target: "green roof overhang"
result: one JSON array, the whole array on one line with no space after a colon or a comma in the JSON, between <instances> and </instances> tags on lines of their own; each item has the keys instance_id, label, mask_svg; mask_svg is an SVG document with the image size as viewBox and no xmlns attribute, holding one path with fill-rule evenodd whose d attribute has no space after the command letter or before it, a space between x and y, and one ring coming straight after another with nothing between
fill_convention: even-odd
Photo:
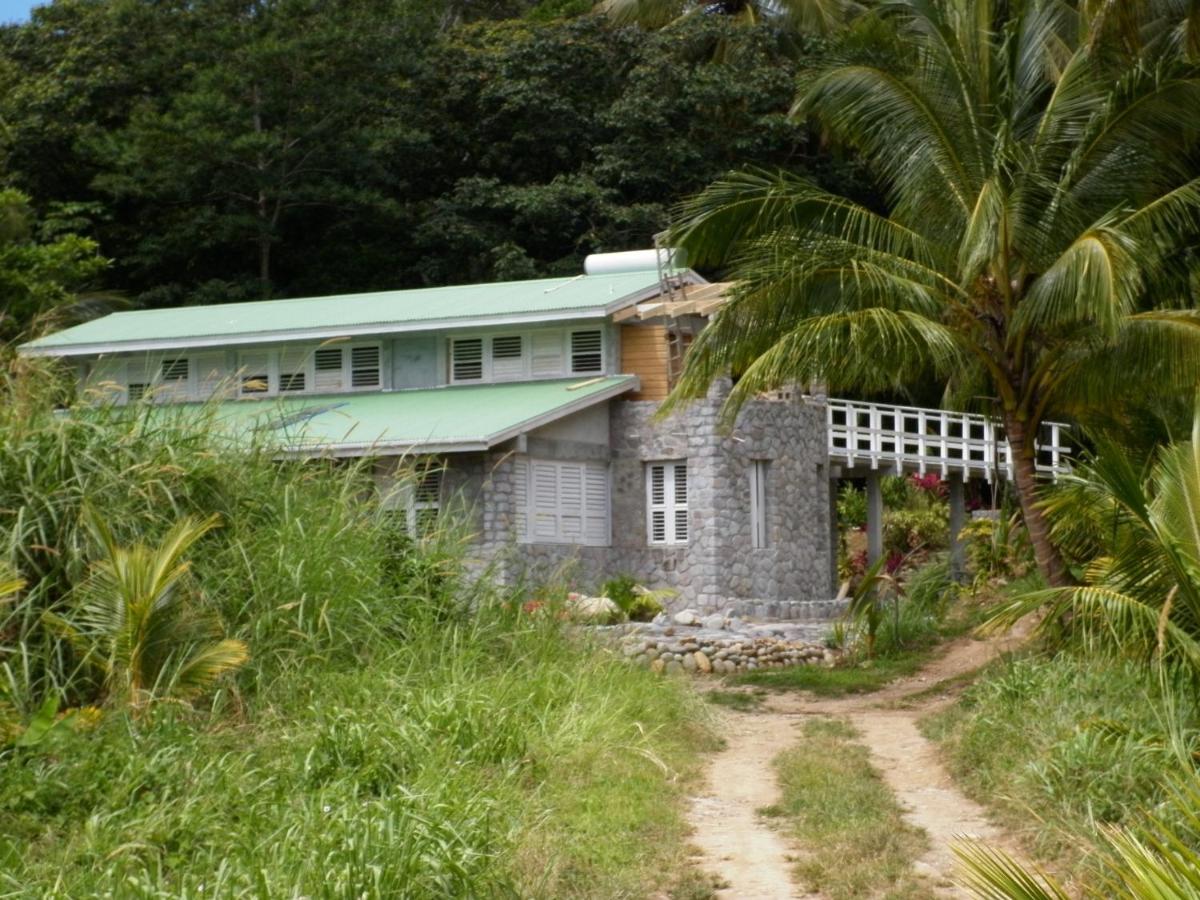
<instances>
[{"instance_id":1,"label":"green roof overhang","mask_svg":"<svg viewBox=\"0 0 1200 900\"><path fill-rule=\"evenodd\" d=\"M448 387L432 389L282 398L232 400L211 404L164 404L153 413L164 418L189 417L213 423L238 443L274 446L285 455L360 456L481 451L639 387L636 376L626 375L597 378Z\"/></svg>"},{"instance_id":2,"label":"green roof overhang","mask_svg":"<svg viewBox=\"0 0 1200 900\"><path fill-rule=\"evenodd\" d=\"M73 356L231 346L449 330L470 327L512 327L571 320L604 319L620 309L657 295L661 288L657 271L632 272L321 297L273 300L114 313L23 344L18 351L29 356ZM688 282L702 283L704 279L687 269L679 273Z\"/></svg>"}]
</instances>

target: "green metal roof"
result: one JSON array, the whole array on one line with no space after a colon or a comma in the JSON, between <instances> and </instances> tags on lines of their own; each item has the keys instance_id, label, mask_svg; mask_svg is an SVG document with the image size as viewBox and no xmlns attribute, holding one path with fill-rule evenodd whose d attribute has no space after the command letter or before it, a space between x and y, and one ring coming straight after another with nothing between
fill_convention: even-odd
<instances>
[{"instance_id":1,"label":"green metal roof","mask_svg":"<svg viewBox=\"0 0 1200 900\"><path fill-rule=\"evenodd\" d=\"M645 271L307 298L273 300L114 313L22 345L21 351L29 354L72 355L267 342L309 337L320 339L358 334L378 334L456 327L599 317L658 292L658 271Z\"/></svg>"},{"instance_id":2,"label":"green metal roof","mask_svg":"<svg viewBox=\"0 0 1200 900\"><path fill-rule=\"evenodd\" d=\"M442 452L482 450L535 428L637 387L635 375L596 378L447 387L421 390L327 395L298 398L231 400L216 404L216 425L240 443L258 439L290 453L348 455L406 452ZM206 404L165 404L154 411L164 418L204 416Z\"/></svg>"}]
</instances>

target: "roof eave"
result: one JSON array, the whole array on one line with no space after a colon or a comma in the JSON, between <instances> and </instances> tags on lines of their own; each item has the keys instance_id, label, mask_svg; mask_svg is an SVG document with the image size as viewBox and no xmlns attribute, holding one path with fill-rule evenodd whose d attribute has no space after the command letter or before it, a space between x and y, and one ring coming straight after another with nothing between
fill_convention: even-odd
<instances>
[{"instance_id":1,"label":"roof eave","mask_svg":"<svg viewBox=\"0 0 1200 900\"><path fill-rule=\"evenodd\" d=\"M279 454L284 457L331 457L338 458L391 455L483 452L513 438L640 387L640 380L635 376L629 376L601 391L587 394L570 403L557 407L552 411L535 416L487 436L473 436L457 441L383 441L325 444L287 448Z\"/></svg>"},{"instance_id":2,"label":"roof eave","mask_svg":"<svg viewBox=\"0 0 1200 900\"><path fill-rule=\"evenodd\" d=\"M458 317L402 323L373 323L332 328L288 329L255 332L251 334L227 334L180 338L94 342L57 346L36 346L36 341L20 345L16 350L21 356L62 358L92 356L109 353L145 352L237 346L305 340L322 340L351 337L380 336L437 331L466 327L497 327L557 322L584 319L605 319L621 309L644 301L660 293L659 285L655 284L638 291L623 295L603 306L599 306L499 316ZM692 283L706 283L705 279L689 269L682 276Z\"/></svg>"}]
</instances>

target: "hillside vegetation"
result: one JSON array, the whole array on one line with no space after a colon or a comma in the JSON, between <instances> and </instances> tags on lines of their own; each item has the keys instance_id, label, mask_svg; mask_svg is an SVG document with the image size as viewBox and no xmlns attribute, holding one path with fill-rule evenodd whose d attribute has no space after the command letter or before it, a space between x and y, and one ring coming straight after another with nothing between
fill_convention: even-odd
<instances>
[{"instance_id":1,"label":"hillside vegetation","mask_svg":"<svg viewBox=\"0 0 1200 900\"><path fill-rule=\"evenodd\" d=\"M523 593L502 594L467 575L454 521L416 541L375 500L363 465L274 460L268 448L233 452L195 428L185 430L143 409L99 409L64 418L51 411L48 368L8 372L0 405L0 557L8 569L0 617L0 896L642 896L682 873L680 791L697 752L707 744L702 715L682 685L658 680L568 637L554 618L522 614ZM136 595L138 559L158 558L181 521L215 519L177 559L176 581L155 597L178 614L136 620L134 598L114 623L94 616L96 604L113 604L113 577ZM216 639L243 645L245 652L188 681L182 663ZM135 693L111 674L138 668L153 673ZM91 518L110 530L116 549L105 547Z\"/></svg>"}]
</instances>

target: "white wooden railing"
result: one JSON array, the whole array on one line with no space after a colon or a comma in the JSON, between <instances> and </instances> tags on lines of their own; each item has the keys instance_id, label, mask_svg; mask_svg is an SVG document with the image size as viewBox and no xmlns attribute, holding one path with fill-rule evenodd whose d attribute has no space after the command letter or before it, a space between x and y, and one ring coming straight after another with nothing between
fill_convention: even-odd
<instances>
[{"instance_id":1,"label":"white wooden railing","mask_svg":"<svg viewBox=\"0 0 1200 900\"><path fill-rule=\"evenodd\" d=\"M1012 478L1012 457L1002 424L982 415L912 407L887 405L829 398L827 402L828 448L831 462L851 468L920 473L937 472L943 477L981 477L990 481L995 477ZM1044 423L1037 439L1037 468L1041 472L1055 477L1069 470L1070 447L1065 440L1069 426L1059 423Z\"/></svg>"}]
</instances>

